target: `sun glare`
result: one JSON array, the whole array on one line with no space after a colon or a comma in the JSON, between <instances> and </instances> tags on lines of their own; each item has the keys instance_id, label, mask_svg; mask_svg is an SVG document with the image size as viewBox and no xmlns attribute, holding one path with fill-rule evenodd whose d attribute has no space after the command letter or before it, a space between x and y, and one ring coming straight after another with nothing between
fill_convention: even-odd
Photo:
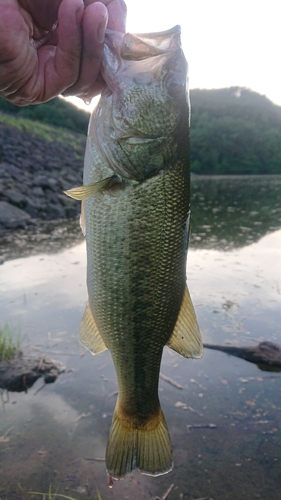
<instances>
[{"instance_id":1,"label":"sun glare","mask_svg":"<svg viewBox=\"0 0 281 500\"><path fill-rule=\"evenodd\" d=\"M236 0L235 4L220 0L186 0L173 0L173 2L144 0L137 2L133 0L127 0L127 31L138 33L167 30L177 24L181 24L182 32L182 45L189 64L190 88L220 88L232 86L246 87L265 95L275 103L281 105L281 75L279 65L280 31L276 0L268 0L265 5L252 0ZM98 100L93 101L90 106L85 105L80 99L75 99L75 104L84 109L91 111Z\"/></svg>"}]
</instances>

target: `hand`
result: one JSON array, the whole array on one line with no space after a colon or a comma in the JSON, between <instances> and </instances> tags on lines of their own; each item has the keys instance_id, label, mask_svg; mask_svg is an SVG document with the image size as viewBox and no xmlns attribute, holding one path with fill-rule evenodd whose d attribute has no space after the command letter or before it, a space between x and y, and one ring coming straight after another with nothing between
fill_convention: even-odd
<instances>
[{"instance_id":1,"label":"hand","mask_svg":"<svg viewBox=\"0 0 281 500\"><path fill-rule=\"evenodd\" d=\"M119 31L125 31L126 8L123 0L40 0L0 0L0 95L17 105L37 104L48 100L62 93L66 95L77 95L85 100L89 100L100 92L104 85L100 72L100 62L103 45L105 27Z\"/></svg>"}]
</instances>

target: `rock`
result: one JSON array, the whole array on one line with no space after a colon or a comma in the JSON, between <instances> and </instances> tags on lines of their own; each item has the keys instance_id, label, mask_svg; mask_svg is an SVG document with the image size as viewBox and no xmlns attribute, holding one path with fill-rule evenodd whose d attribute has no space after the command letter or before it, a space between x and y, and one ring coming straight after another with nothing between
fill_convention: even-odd
<instances>
[{"instance_id":1,"label":"rock","mask_svg":"<svg viewBox=\"0 0 281 500\"><path fill-rule=\"evenodd\" d=\"M37 379L43 376L46 384L55 382L60 374L65 372L66 368L59 362L45 358L44 356L38 359L32 358L26 358L20 353L10 360L0 360L0 388L15 392L19 392L26 391L35 383Z\"/></svg>"},{"instance_id":2,"label":"rock","mask_svg":"<svg viewBox=\"0 0 281 500\"><path fill-rule=\"evenodd\" d=\"M46 176L42 175L37 175L39 176L35 176L33 180L33 184L34 186L38 186L42 188L54 188L57 184L55 179L51 178L47 178Z\"/></svg>"},{"instance_id":3,"label":"rock","mask_svg":"<svg viewBox=\"0 0 281 500\"><path fill-rule=\"evenodd\" d=\"M14 188L10 189L4 190L4 195L6 199L7 197L8 202L21 208L25 208L23 207L25 206L27 201L25 196L16 188Z\"/></svg>"},{"instance_id":4,"label":"rock","mask_svg":"<svg viewBox=\"0 0 281 500\"><path fill-rule=\"evenodd\" d=\"M48 218L51 219L61 219L65 218L66 214L66 212L64 208L61 206L53 205L49 207L48 212Z\"/></svg>"},{"instance_id":5,"label":"rock","mask_svg":"<svg viewBox=\"0 0 281 500\"><path fill-rule=\"evenodd\" d=\"M9 163L3 162L1 162L0 165L0 175L1 179L5 178L9 178L10 177L9 172Z\"/></svg>"},{"instance_id":6,"label":"rock","mask_svg":"<svg viewBox=\"0 0 281 500\"><path fill-rule=\"evenodd\" d=\"M7 163L6 163L5 167L7 172L15 178L19 177L21 174L21 169L11 164Z\"/></svg>"},{"instance_id":7,"label":"rock","mask_svg":"<svg viewBox=\"0 0 281 500\"><path fill-rule=\"evenodd\" d=\"M58 194L57 197L60 201L62 205L68 208L74 208L74 204L75 206L77 204L76 200L71 199L71 198L64 194Z\"/></svg>"},{"instance_id":8,"label":"rock","mask_svg":"<svg viewBox=\"0 0 281 500\"><path fill-rule=\"evenodd\" d=\"M42 188L40 187L33 187L32 190L32 195L36 197L44 197L44 192Z\"/></svg>"},{"instance_id":9,"label":"rock","mask_svg":"<svg viewBox=\"0 0 281 500\"><path fill-rule=\"evenodd\" d=\"M69 202L66 196L63 202L63 190L82 184L83 164L85 141L82 136L77 135L77 141L73 147L68 142L64 143L45 139L14 128L0 122L0 200L25 211L25 216L47 220L70 217L76 217L80 211L80 203ZM24 227L30 218L19 217L7 215L7 205L2 205L0 217L0 228L11 228Z\"/></svg>"},{"instance_id":10,"label":"rock","mask_svg":"<svg viewBox=\"0 0 281 500\"><path fill-rule=\"evenodd\" d=\"M30 215L21 209L18 208L5 201L0 201L0 225L5 228L11 229L18 228L24 228L30 220Z\"/></svg>"}]
</instances>

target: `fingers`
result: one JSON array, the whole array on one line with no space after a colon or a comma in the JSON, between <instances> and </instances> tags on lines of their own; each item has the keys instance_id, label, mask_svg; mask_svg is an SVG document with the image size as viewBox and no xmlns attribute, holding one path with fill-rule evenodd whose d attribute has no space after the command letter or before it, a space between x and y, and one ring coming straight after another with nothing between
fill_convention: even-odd
<instances>
[{"instance_id":1,"label":"fingers","mask_svg":"<svg viewBox=\"0 0 281 500\"><path fill-rule=\"evenodd\" d=\"M123 0L53 0L55 9L59 4L58 19L58 26L49 32L44 30L55 18L54 12L44 24L41 14L37 20L35 13L37 3L33 0L12 0L7 4L4 0L0 0L0 8L3 2L2 13L9 8L13 8L17 16L6 16L14 28L20 19L22 29L16 34L8 27L2 30L0 38L3 42L0 46L0 93L13 103L20 105L35 104L46 101L62 93L66 95L76 95L88 100L100 93L104 85L100 72L100 64L103 45L104 33L108 22L108 28L120 31L125 31L126 6ZM20 10L16 9L17 1L21 3ZM42 0L42 5L47 5L50 1ZM28 14L26 18L21 13ZM12 50L8 50L11 45Z\"/></svg>"},{"instance_id":2,"label":"fingers","mask_svg":"<svg viewBox=\"0 0 281 500\"><path fill-rule=\"evenodd\" d=\"M64 93L65 96L75 95L85 100L89 100L100 93L104 86L104 82L100 75L100 64L103 47L104 32L106 27L123 32L125 31L126 11L126 6L123 0L103 0L99 1L85 0L86 8L84 12L82 28L83 32L83 50L82 54L79 78L74 85L68 88Z\"/></svg>"},{"instance_id":3,"label":"fingers","mask_svg":"<svg viewBox=\"0 0 281 500\"><path fill-rule=\"evenodd\" d=\"M125 31L126 12L126 6L124 0L105 0L99 1L86 0L85 3L87 5L83 15L83 21L82 25L83 35L83 47L79 79L70 87L65 90L64 96L75 95L87 101L91 100L95 96L101 92L104 86L104 82L100 74L100 65L103 46L104 33L106 27L119 31Z\"/></svg>"},{"instance_id":4,"label":"fingers","mask_svg":"<svg viewBox=\"0 0 281 500\"><path fill-rule=\"evenodd\" d=\"M38 75L38 84L39 93L37 102L48 100L61 93L67 88L72 86L79 78L83 38L82 35L82 22L84 10L84 5L82 0L63 0L60 6L58 15L57 42L57 46L47 44L38 49L38 60L39 64Z\"/></svg>"},{"instance_id":5,"label":"fingers","mask_svg":"<svg viewBox=\"0 0 281 500\"><path fill-rule=\"evenodd\" d=\"M109 17L108 26L109 29L118 31L125 32L126 26L126 20L127 10L125 2L122 0L103 0L103 2L106 6L108 10Z\"/></svg>"},{"instance_id":6,"label":"fingers","mask_svg":"<svg viewBox=\"0 0 281 500\"><path fill-rule=\"evenodd\" d=\"M126 5L124 0L99 0L105 5L108 11L109 19L108 24L108 28L112 30L120 31L121 32L125 32L126 17L127 11ZM84 4L87 6L98 0L84 0Z\"/></svg>"},{"instance_id":7,"label":"fingers","mask_svg":"<svg viewBox=\"0 0 281 500\"><path fill-rule=\"evenodd\" d=\"M57 30L58 41L56 46L47 42L42 45L29 36L27 34L22 41L22 47L18 47L17 51L18 53L9 64L10 72L13 70L13 77L14 83L11 88L12 93L5 95L9 100L15 104L20 105L35 104L46 101L56 96L72 85L78 80L80 71L80 64L82 49L82 22L84 10L84 5L83 0L62 0L58 14L59 22Z\"/></svg>"},{"instance_id":8,"label":"fingers","mask_svg":"<svg viewBox=\"0 0 281 500\"><path fill-rule=\"evenodd\" d=\"M75 95L84 99L85 100L89 100L96 95L100 93L104 85L103 80L99 77L101 56L102 55L104 35L108 20L108 11L102 2L96 2L89 5L84 12L82 25L83 39L83 48L81 60L79 77L73 86L66 89L63 95Z\"/></svg>"},{"instance_id":9,"label":"fingers","mask_svg":"<svg viewBox=\"0 0 281 500\"><path fill-rule=\"evenodd\" d=\"M20 5L31 15L34 22L38 27L44 30L51 30L52 26L57 20L59 7L62 1L63 0L40 0L40 2L32 0L17 0Z\"/></svg>"},{"instance_id":10,"label":"fingers","mask_svg":"<svg viewBox=\"0 0 281 500\"><path fill-rule=\"evenodd\" d=\"M34 69L34 65L32 59L32 48L29 41L32 32L32 28L23 16L19 7L16 2L5 2L0 0L0 9L1 13L0 18L0 94L6 98L13 94L19 87L24 84L26 80L30 75L29 71Z\"/></svg>"}]
</instances>

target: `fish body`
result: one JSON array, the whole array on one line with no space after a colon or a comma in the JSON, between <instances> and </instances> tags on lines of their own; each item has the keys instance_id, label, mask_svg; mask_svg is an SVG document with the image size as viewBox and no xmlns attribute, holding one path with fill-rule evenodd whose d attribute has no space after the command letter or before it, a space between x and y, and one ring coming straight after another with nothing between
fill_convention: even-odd
<instances>
[{"instance_id":1,"label":"fish body","mask_svg":"<svg viewBox=\"0 0 281 500\"><path fill-rule=\"evenodd\" d=\"M187 65L181 49L179 26L171 30L157 34L135 35L107 32L103 57L103 77L108 84L90 121L85 155L84 186L68 191L69 195L83 200L81 220L86 234L87 250L87 281L89 300L80 329L80 341L94 354L110 348L118 379L119 393L110 431L106 455L107 470L112 477L120 478L136 469L146 474L157 475L167 472L172 468L171 442L158 397L159 372L163 348L166 344L187 357L202 357L202 344L194 311L186 285L186 261L188 244L190 203L189 190L189 104L186 91Z\"/></svg>"}]
</instances>

